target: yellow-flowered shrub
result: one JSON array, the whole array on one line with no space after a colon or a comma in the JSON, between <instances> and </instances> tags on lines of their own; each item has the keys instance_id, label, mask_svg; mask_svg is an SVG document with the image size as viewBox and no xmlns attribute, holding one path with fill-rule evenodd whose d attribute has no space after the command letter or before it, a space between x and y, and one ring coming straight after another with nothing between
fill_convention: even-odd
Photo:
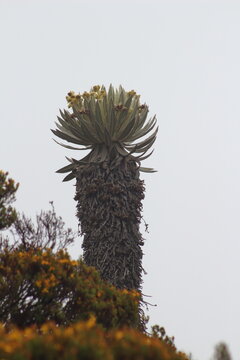
<instances>
[{"instance_id":1,"label":"yellow-flowered shrub","mask_svg":"<svg viewBox=\"0 0 240 360\"><path fill-rule=\"evenodd\" d=\"M43 324L39 330L34 326L20 330L16 328L7 331L2 327L0 330L0 359L11 360L41 359L48 360L75 360L79 359L84 360L187 360L187 356L174 350L173 348L157 338L147 336L133 329L118 329L107 331L94 322L96 318L92 317L84 322L78 322L69 327L60 327L51 322Z\"/></svg>"},{"instance_id":2,"label":"yellow-flowered shrub","mask_svg":"<svg viewBox=\"0 0 240 360\"><path fill-rule=\"evenodd\" d=\"M91 314L95 316L98 323L103 325L106 329L124 326L137 326L138 318L139 294L133 291L119 290L102 280L95 269L87 266L80 260L76 261L71 259L67 252L63 250L53 253L50 249L44 250L29 249L28 251L10 250L5 249L0 255L0 321L6 325L14 324L21 328L34 324L38 326L50 320L59 325L67 325L80 320L88 320Z\"/></svg>"}]
</instances>

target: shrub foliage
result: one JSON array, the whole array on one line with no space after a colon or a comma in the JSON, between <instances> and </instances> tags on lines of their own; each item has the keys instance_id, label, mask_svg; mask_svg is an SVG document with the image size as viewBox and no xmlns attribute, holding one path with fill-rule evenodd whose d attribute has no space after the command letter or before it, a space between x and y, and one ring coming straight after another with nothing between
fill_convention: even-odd
<instances>
[{"instance_id":1,"label":"shrub foliage","mask_svg":"<svg viewBox=\"0 0 240 360\"><path fill-rule=\"evenodd\" d=\"M76 321L88 319L91 313L95 315L98 323L102 324L105 328L119 327L125 325L133 326L137 325L138 313L138 301L139 295L136 291L119 290L104 282L94 268L88 267L81 261L71 260L67 252L63 250L59 250L54 254L50 249L44 250L29 249L28 251L10 250L5 249L0 255L0 321L6 324L14 324L22 328L33 324L40 325L51 319L59 325L68 325Z\"/></svg>"},{"instance_id":2,"label":"shrub foliage","mask_svg":"<svg viewBox=\"0 0 240 360\"><path fill-rule=\"evenodd\" d=\"M84 322L79 322L69 327L60 327L51 322L42 325L38 330L36 326L28 327L22 330L13 327L11 331L7 331L2 327L0 330L0 357L9 360L42 359L49 360L61 359L62 360L114 360L187 360L186 355L176 351L169 345L158 339L144 335L132 329L113 329L109 331L105 331L102 327L95 323L95 318L91 317L90 319Z\"/></svg>"},{"instance_id":3,"label":"shrub foliage","mask_svg":"<svg viewBox=\"0 0 240 360\"><path fill-rule=\"evenodd\" d=\"M19 184L16 184L13 179L9 178L8 177L8 172L4 172L0 170L0 230L3 230L7 228L12 225L12 224L16 219L17 215L15 209L10 205L15 199L15 192L17 191Z\"/></svg>"}]
</instances>

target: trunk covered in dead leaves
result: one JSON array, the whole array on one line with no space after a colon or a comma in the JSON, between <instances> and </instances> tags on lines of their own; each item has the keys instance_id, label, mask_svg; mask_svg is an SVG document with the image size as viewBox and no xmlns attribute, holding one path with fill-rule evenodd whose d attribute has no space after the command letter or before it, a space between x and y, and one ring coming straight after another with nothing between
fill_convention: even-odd
<instances>
[{"instance_id":1,"label":"trunk covered in dead leaves","mask_svg":"<svg viewBox=\"0 0 240 360\"><path fill-rule=\"evenodd\" d=\"M96 267L99 271L103 279L111 283L119 288L134 289L140 291L142 280L142 259L143 253L141 248L143 244L143 239L140 233L139 229L141 218L142 203L141 202L144 197L144 184L139 178L139 172L136 162L123 160L117 165L106 161L98 164L87 164L76 169L76 188L77 214L82 235L84 236L82 247L84 251L83 256L84 260L87 265Z\"/></svg>"}]
</instances>

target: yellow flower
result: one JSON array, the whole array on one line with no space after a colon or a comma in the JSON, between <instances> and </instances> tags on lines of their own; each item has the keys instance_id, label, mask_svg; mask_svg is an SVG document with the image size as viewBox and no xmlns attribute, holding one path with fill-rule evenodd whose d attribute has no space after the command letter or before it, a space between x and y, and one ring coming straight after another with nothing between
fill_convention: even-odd
<instances>
[{"instance_id":1,"label":"yellow flower","mask_svg":"<svg viewBox=\"0 0 240 360\"><path fill-rule=\"evenodd\" d=\"M42 324L41 328L40 328L43 333L48 333L50 331L54 331L59 330L56 327L54 322L52 321L48 321L50 322L47 322L43 324Z\"/></svg>"},{"instance_id":2,"label":"yellow flower","mask_svg":"<svg viewBox=\"0 0 240 360\"><path fill-rule=\"evenodd\" d=\"M95 85L94 87L93 85L93 90L94 92L98 92L100 90L100 86L99 85Z\"/></svg>"},{"instance_id":3,"label":"yellow flower","mask_svg":"<svg viewBox=\"0 0 240 360\"><path fill-rule=\"evenodd\" d=\"M121 331L117 331L115 334L115 339L118 340L122 339L124 335L125 334Z\"/></svg>"},{"instance_id":4,"label":"yellow flower","mask_svg":"<svg viewBox=\"0 0 240 360\"><path fill-rule=\"evenodd\" d=\"M82 95L83 97L88 98L90 97L90 93L89 93L85 91Z\"/></svg>"},{"instance_id":5,"label":"yellow flower","mask_svg":"<svg viewBox=\"0 0 240 360\"><path fill-rule=\"evenodd\" d=\"M42 265L49 265L51 263L47 262L49 261L43 260L41 262Z\"/></svg>"},{"instance_id":6,"label":"yellow flower","mask_svg":"<svg viewBox=\"0 0 240 360\"><path fill-rule=\"evenodd\" d=\"M93 327L96 323L96 318L93 316L92 315L86 323L86 328L89 329Z\"/></svg>"},{"instance_id":7,"label":"yellow flower","mask_svg":"<svg viewBox=\"0 0 240 360\"><path fill-rule=\"evenodd\" d=\"M72 260L71 263L71 265L76 266L78 265L78 261Z\"/></svg>"},{"instance_id":8,"label":"yellow flower","mask_svg":"<svg viewBox=\"0 0 240 360\"><path fill-rule=\"evenodd\" d=\"M28 327L23 330L24 336L25 337L29 339L33 338L35 336L34 331L34 327Z\"/></svg>"},{"instance_id":9,"label":"yellow flower","mask_svg":"<svg viewBox=\"0 0 240 360\"><path fill-rule=\"evenodd\" d=\"M102 96L106 96L106 91L105 90L101 90L100 93Z\"/></svg>"},{"instance_id":10,"label":"yellow flower","mask_svg":"<svg viewBox=\"0 0 240 360\"><path fill-rule=\"evenodd\" d=\"M71 261L68 259L61 259L60 258L59 263L63 264L68 263Z\"/></svg>"},{"instance_id":11,"label":"yellow flower","mask_svg":"<svg viewBox=\"0 0 240 360\"><path fill-rule=\"evenodd\" d=\"M147 338L145 339L145 343L149 345L150 343L151 345L151 339Z\"/></svg>"},{"instance_id":12,"label":"yellow flower","mask_svg":"<svg viewBox=\"0 0 240 360\"><path fill-rule=\"evenodd\" d=\"M48 279L52 282L55 282L56 278L54 274L51 274L50 278Z\"/></svg>"},{"instance_id":13,"label":"yellow flower","mask_svg":"<svg viewBox=\"0 0 240 360\"><path fill-rule=\"evenodd\" d=\"M129 96L133 96L137 94L136 93L134 90L132 90L127 93Z\"/></svg>"},{"instance_id":14,"label":"yellow flower","mask_svg":"<svg viewBox=\"0 0 240 360\"><path fill-rule=\"evenodd\" d=\"M72 337L74 335L74 331L72 327L67 327L69 328L66 328L64 332L65 334L66 335L70 337Z\"/></svg>"},{"instance_id":15,"label":"yellow flower","mask_svg":"<svg viewBox=\"0 0 240 360\"><path fill-rule=\"evenodd\" d=\"M8 344L1 342L0 345L0 349L1 349L7 353L10 353L14 351L14 348L9 344Z\"/></svg>"},{"instance_id":16,"label":"yellow flower","mask_svg":"<svg viewBox=\"0 0 240 360\"><path fill-rule=\"evenodd\" d=\"M37 287L41 287L42 285L42 280L37 280L35 283L35 284Z\"/></svg>"},{"instance_id":17,"label":"yellow flower","mask_svg":"<svg viewBox=\"0 0 240 360\"><path fill-rule=\"evenodd\" d=\"M17 340L21 337L21 333L18 329L14 329L13 331L8 334L8 338L11 340Z\"/></svg>"},{"instance_id":18,"label":"yellow flower","mask_svg":"<svg viewBox=\"0 0 240 360\"><path fill-rule=\"evenodd\" d=\"M136 297L140 297L140 293L135 290L132 290L131 292L132 296Z\"/></svg>"},{"instance_id":19,"label":"yellow flower","mask_svg":"<svg viewBox=\"0 0 240 360\"><path fill-rule=\"evenodd\" d=\"M44 333L47 333L49 330L48 324L46 323L45 323L41 326L40 330Z\"/></svg>"},{"instance_id":20,"label":"yellow flower","mask_svg":"<svg viewBox=\"0 0 240 360\"><path fill-rule=\"evenodd\" d=\"M40 257L36 255L35 254L32 258L33 261L36 262L40 259Z\"/></svg>"}]
</instances>

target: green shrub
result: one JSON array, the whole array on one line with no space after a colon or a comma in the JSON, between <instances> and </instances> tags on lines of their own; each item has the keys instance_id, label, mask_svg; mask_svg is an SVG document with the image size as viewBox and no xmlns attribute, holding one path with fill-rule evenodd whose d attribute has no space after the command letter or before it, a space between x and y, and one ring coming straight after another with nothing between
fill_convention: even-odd
<instances>
[{"instance_id":1,"label":"green shrub","mask_svg":"<svg viewBox=\"0 0 240 360\"><path fill-rule=\"evenodd\" d=\"M11 205L12 202L15 201L15 194L17 190L19 185L18 183L16 184L14 180L10 178L8 178L8 172L4 172L0 169L0 230L2 230L6 229L12 225L16 219L17 215L15 210Z\"/></svg>"},{"instance_id":2,"label":"green shrub","mask_svg":"<svg viewBox=\"0 0 240 360\"><path fill-rule=\"evenodd\" d=\"M63 250L54 253L49 249L29 249L28 251L12 250L5 249L0 255L0 321L6 325L14 324L21 328L34 324L38 326L51 319L58 325L67 325L80 320L87 320L92 313L96 318L97 322L103 325L106 329L124 326L137 326L138 318L139 295L136 291L119 290L102 280L95 269L87 266L81 261L71 260L67 252Z\"/></svg>"},{"instance_id":3,"label":"green shrub","mask_svg":"<svg viewBox=\"0 0 240 360\"><path fill-rule=\"evenodd\" d=\"M4 327L0 328L0 358L7 360L24 360L29 359L40 360L75 360L79 359L84 360L157 360L187 360L186 355L175 351L172 347L159 339L147 336L133 329L118 329L106 331L100 326L95 323L95 319L92 316L88 321L76 323L69 327L60 327L51 322L42 325L38 330L36 326L28 327L22 330L12 327L11 331L6 331Z\"/></svg>"}]
</instances>

